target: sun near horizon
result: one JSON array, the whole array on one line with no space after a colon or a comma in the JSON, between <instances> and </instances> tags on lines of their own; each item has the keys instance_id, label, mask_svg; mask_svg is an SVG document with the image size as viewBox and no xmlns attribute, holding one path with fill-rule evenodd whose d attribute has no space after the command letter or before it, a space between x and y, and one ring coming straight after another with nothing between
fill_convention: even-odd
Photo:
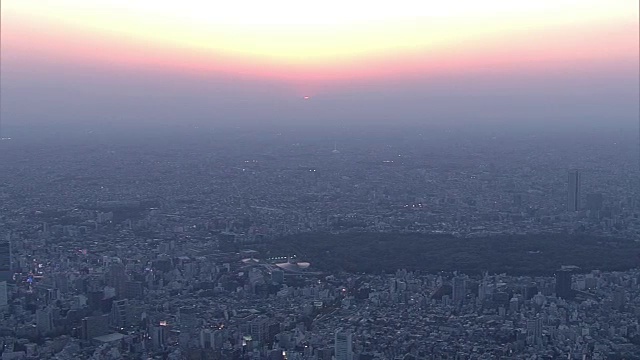
<instances>
[{"instance_id":1,"label":"sun near horizon","mask_svg":"<svg viewBox=\"0 0 640 360\"><path fill-rule=\"evenodd\" d=\"M274 79L309 88L314 84L347 82L361 79L392 78L475 71L488 67L507 67L530 71L573 63L578 66L638 56L631 44L637 40L637 4L633 1L577 0L495 0L479 1L461 0L451 3L433 0L388 2L346 1L303 2L286 0L271 2L243 0L221 4L197 0L176 1L148 0L129 1L121 0L56 0L48 1L23 0L3 3L3 48L7 61L48 59L55 62L168 69L188 73L220 73L246 77Z\"/></svg>"}]
</instances>

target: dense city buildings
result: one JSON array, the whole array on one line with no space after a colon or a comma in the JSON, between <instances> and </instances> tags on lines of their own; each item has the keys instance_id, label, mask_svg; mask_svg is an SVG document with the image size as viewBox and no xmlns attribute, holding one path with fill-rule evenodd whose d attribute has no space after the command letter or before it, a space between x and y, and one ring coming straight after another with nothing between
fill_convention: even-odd
<instances>
[{"instance_id":1,"label":"dense city buildings","mask_svg":"<svg viewBox=\"0 0 640 360\"><path fill-rule=\"evenodd\" d=\"M419 133L346 136L351 141L293 134L226 134L155 142L94 139L63 144L3 142L0 158L0 218L0 326L1 359L434 359L559 358L582 359L638 358L640 354L640 246L636 242L640 230L637 176L635 153L622 151L631 141L618 134L583 146L526 135L477 134ZM574 207L567 205L567 166L570 162L582 168L574 178Z\"/></svg>"}]
</instances>

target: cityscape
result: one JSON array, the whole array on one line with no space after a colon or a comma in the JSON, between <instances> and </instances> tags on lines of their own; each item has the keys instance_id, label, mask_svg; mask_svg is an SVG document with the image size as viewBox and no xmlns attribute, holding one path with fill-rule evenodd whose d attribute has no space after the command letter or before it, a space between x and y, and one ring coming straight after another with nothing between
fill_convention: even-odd
<instances>
[{"instance_id":1,"label":"cityscape","mask_svg":"<svg viewBox=\"0 0 640 360\"><path fill-rule=\"evenodd\" d=\"M3 359L483 359L514 358L626 359L640 357L640 262L637 151L637 139L623 133L600 134L600 143L585 135L569 141L522 133L453 134L437 130L363 137L306 135L296 132L264 134L230 132L144 142L113 141L106 147L99 137L63 144L53 140L37 142L3 141L0 156L1 235L0 252L0 341ZM464 247L452 249L453 268L433 271L438 262L427 254L419 255L426 267L393 262L383 269L384 259L395 256L395 245L369 256L365 270L335 260L367 253L365 248L330 245L335 255L312 250L317 242L377 241L382 234L401 242L400 236L419 236L441 243L491 241L496 236L533 236L526 242L535 246L537 236L575 237L559 259L567 261L589 236L597 236L596 255L583 263L553 263L546 273L536 273L535 263L549 260L543 249L511 254L506 247L501 252L524 267L492 267L490 262L464 273ZM282 247L283 239L300 238L294 252ZM606 246L623 249L629 259L611 253Z\"/></svg>"},{"instance_id":2,"label":"cityscape","mask_svg":"<svg viewBox=\"0 0 640 360\"><path fill-rule=\"evenodd\" d=\"M325 0L321 1L201 0L0 0L0 360L640 360L640 3L636 0Z\"/></svg>"}]
</instances>

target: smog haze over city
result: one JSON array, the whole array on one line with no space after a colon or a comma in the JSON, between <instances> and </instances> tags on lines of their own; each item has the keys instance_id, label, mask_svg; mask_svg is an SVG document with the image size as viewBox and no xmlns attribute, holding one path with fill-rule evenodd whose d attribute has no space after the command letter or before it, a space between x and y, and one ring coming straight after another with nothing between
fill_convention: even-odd
<instances>
[{"instance_id":1,"label":"smog haze over city","mask_svg":"<svg viewBox=\"0 0 640 360\"><path fill-rule=\"evenodd\" d=\"M4 359L253 359L334 360L403 359L640 359L640 9L636 0L515 0L279 1L9 0L0 5L0 356Z\"/></svg>"}]
</instances>

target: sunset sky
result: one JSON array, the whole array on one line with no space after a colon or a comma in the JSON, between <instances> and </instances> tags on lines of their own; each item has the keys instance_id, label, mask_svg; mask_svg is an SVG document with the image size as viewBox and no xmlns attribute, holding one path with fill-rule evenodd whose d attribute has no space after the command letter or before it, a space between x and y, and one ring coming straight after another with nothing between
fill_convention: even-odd
<instances>
[{"instance_id":1,"label":"sunset sky","mask_svg":"<svg viewBox=\"0 0 640 360\"><path fill-rule=\"evenodd\" d=\"M359 1L258 1L242 0L221 2L201 0L8 0L2 2L2 122L8 124L121 122L268 123L346 121L360 124L395 121L416 123L468 121L507 122L530 121L638 124L638 0L555 0Z\"/></svg>"}]
</instances>

